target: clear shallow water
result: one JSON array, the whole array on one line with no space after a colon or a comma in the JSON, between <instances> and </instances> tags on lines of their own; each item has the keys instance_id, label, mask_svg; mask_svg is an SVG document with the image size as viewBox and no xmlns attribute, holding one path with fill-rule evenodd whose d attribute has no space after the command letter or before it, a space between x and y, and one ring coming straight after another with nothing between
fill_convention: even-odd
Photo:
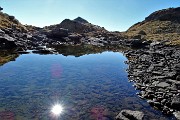
<instances>
[{"instance_id":1,"label":"clear shallow water","mask_svg":"<svg viewBox=\"0 0 180 120\"><path fill-rule=\"evenodd\" d=\"M116 52L104 52L100 54L92 54L79 57L70 56L66 57L62 55L42 55L34 54L22 55L17 58L16 61L10 62L0 67L0 119L9 118L7 119L34 120L49 120L53 119L68 120L85 120L89 119L96 120L111 120L123 109L139 110L144 112L146 119L163 119L161 120L171 119L164 116L158 111L153 110L145 101L137 97L136 92L132 86L128 81L126 70L128 66L123 62L127 60L121 53ZM57 103L61 104L64 108L63 113L58 118L53 116L51 112L52 106Z\"/></svg>"}]
</instances>

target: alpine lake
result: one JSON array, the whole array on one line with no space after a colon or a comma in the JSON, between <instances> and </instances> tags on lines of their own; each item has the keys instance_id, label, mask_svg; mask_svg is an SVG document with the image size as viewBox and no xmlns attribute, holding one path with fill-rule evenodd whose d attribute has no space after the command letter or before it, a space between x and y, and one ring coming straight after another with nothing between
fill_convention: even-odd
<instances>
[{"instance_id":1,"label":"alpine lake","mask_svg":"<svg viewBox=\"0 0 180 120\"><path fill-rule=\"evenodd\" d=\"M124 49L117 47L97 47L89 45L79 46L63 46L57 46L55 47L59 54L36 54L32 53L26 54L16 55L9 53L0 51L0 64L1 62L0 71L0 120L113 120L120 111L125 109L142 111L145 115L145 120L172 120L173 118L162 114L161 112L153 108L144 100L139 98L136 94L138 91L133 87L133 83L128 82L128 74L126 70L129 66L124 62L128 60L123 54ZM53 107L58 105L61 106L59 115L53 113Z\"/></svg>"}]
</instances>

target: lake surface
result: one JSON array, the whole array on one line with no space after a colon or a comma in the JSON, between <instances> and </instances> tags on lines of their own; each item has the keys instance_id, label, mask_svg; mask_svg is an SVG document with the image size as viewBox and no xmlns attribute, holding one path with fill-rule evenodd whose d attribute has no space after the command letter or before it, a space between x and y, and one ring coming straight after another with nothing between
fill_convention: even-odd
<instances>
[{"instance_id":1,"label":"lake surface","mask_svg":"<svg viewBox=\"0 0 180 120\"><path fill-rule=\"evenodd\" d=\"M157 111L150 107L148 103L137 96L132 83L128 82L127 74L126 70L128 66L123 62L127 60L121 52L109 52L105 51L105 52L80 56L81 57L67 56L63 56L62 54L54 55L25 54L20 56L15 60L0 66L0 119L17 120L70 120L113 120L118 113L124 109L137 110L144 111L146 119L155 119L164 120L173 119L162 115L161 112ZM63 111L57 118L51 111L54 104L59 104L63 107Z\"/></svg>"}]
</instances>

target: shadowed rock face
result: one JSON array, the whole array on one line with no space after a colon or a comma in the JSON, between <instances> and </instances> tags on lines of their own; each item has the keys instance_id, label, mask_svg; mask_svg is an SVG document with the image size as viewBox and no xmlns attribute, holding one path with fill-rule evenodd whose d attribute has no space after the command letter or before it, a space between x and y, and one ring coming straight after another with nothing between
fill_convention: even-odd
<instances>
[{"instance_id":1,"label":"shadowed rock face","mask_svg":"<svg viewBox=\"0 0 180 120\"><path fill-rule=\"evenodd\" d=\"M17 47L17 45L15 43L13 38L8 36L2 37L0 35L0 49L9 49Z\"/></svg>"},{"instance_id":2,"label":"shadowed rock face","mask_svg":"<svg viewBox=\"0 0 180 120\"><path fill-rule=\"evenodd\" d=\"M45 29L52 30L52 29L61 28L67 29L70 31L68 32L75 33L84 33L96 31L107 31L102 27L100 27L96 25L94 25L90 23L86 20L80 17L77 18L73 20L67 19L64 20L59 24L48 26L45 27Z\"/></svg>"},{"instance_id":3,"label":"shadowed rock face","mask_svg":"<svg viewBox=\"0 0 180 120\"><path fill-rule=\"evenodd\" d=\"M175 32L179 33L180 31L179 32L180 16L180 7L176 8L173 8L165 9L154 12L147 17L146 17L144 21L140 22L139 22L135 24L131 27L129 28L127 32L129 32L133 30L137 30L145 32L149 34L150 33L148 32L153 33L155 32L153 31L159 31L157 32L154 33L158 33L168 33ZM153 29L151 31L147 32L149 28ZM156 25L156 27L153 27L153 25Z\"/></svg>"},{"instance_id":4,"label":"shadowed rock face","mask_svg":"<svg viewBox=\"0 0 180 120\"><path fill-rule=\"evenodd\" d=\"M154 20L167 21L175 22L180 23L180 7L176 8L172 8L160 10L153 13L147 17L145 18L145 22Z\"/></svg>"},{"instance_id":5,"label":"shadowed rock face","mask_svg":"<svg viewBox=\"0 0 180 120\"><path fill-rule=\"evenodd\" d=\"M155 41L156 40L160 40L162 41L169 40L171 44L180 44L179 40L180 38L180 34L179 36L180 30L180 7L176 8L170 8L161 10L154 12L147 17L146 17L144 21L136 23L127 30L125 34L126 35L130 38L139 37L143 39Z\"/></svg>"},{"instance_id":6,"label":"shadowed rock face","mask_svg":"<svg viewBox=\"0 0 180 120\"><path fill-rule=\"evenodd\" d=\"M90 23L88 21L80 17L76 17L78 18L74 19L74 21L79 22L85 24L86 23Z\"/></svg>"},{"instance_id":7,"label":"shadowed rock face","mask_svg":"<svg viewBox=\"0 0 180 120\"><path fill-rule=\"evenodd\" d=\"M67 29L59 28L60 29L56 28L58 29L54 29L46 35L49 37L54 38L68 37L68 30Z\"/></svg>"},{"instance_id":8,"label":"shadowed rock face","mask_svg":"<svg viewBox=\"0 0 180 120\"><path fill-rule=\"evenodd\" d=\"M71 19L67 19L63 20L60 24L59 27L67 29L71 32L82 33L87 31L91 31L95 30L93 29L89 26L76 21L70 20Z\"/></svg>"}]
</instances>

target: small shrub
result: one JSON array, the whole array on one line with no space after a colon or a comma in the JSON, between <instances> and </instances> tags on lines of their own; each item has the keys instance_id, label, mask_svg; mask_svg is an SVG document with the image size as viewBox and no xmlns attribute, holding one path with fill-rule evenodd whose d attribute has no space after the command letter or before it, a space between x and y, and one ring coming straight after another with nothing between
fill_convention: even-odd
<instances>
[{"instance_id":1,"label":"small shrub","mask_svg":"<svg viewBox=\"0 0 180 120\"><path fill-rule=\"evenodd\" d=\"M0 7L0 11L4 10L2 9L4 8Z\"/></svg>"},{"instance_id":2,"label":"small shrub","mask_svg":"<svg viewBox=\"0 0 180 120\"><path fill-rule=\"evenodd\" d=\"M12 22L15 18L14 16L9 16L9 18Z\"/></svg>"},{"instance_id":3,"label":"small shrub","mask_svg":"<svg viewBox=\"0 0 180 120\"><path fill-rule=\"evenodd\" d=\"M141 31L140 30L138 34L142 35L146 35L146 32L142 30Z\"/></svg>"}]
</instances>

